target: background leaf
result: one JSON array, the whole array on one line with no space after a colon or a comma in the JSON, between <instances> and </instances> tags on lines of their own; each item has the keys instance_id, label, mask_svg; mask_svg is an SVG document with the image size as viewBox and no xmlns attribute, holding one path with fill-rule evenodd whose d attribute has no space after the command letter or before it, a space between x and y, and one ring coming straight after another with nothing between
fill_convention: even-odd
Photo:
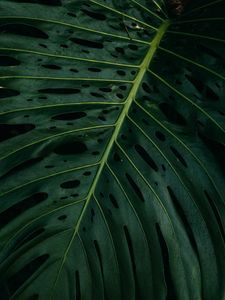
<instances>
[{"instance_id":1,"label":"background leaf","mask_svg":"<svg viewBox=\"0 0 225 300\"><path fill-rule=\"evenodd\" d=\"M38 299L150 299L215 300L225 299L224 285L225 239L224 229L225 211L224 201L225 133L225 82L224 40L225 1L190 1L182 15L174 18L165 1L129 0L125 1L33 0L1 0L0 5L0 93L1 102L0 123L0 227L0 271L1 299L33 300Z\"/></svg>"}]
</instances>

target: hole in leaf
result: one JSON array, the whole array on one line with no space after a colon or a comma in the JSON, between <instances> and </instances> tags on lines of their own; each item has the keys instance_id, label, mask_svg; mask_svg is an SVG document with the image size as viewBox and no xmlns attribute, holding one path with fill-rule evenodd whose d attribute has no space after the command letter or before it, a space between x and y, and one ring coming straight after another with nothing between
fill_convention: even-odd
<instances>
[{"instance_id":1,"label":"hole in leaf","mask_svg":"<svg viewBox=\"0 0 225 300\"><path fill-rule=\"evenodd\" d=\"M126 72L122 70L119 70L118 69L117 74L121 76L125 76L126 74Z\"/></svg>"},{"instance_id":2,"label":"hole in leaf","mask_svg":"<svg viewBox=\"0 0 225 300\"><path fill-rule=\"evenodd\" d=\"M143 90L147 93L151 94L152 92L151 88L149 86L145 81L142 85Z\"/></svg>"},{"instance_id":3,"label":"hole in leaf","mask_svg":"<svg viewBox=\"0 0 225 300\"><path fill-rule=\"evenodd\" d=\"M93 41L89 40L82 39L78 38L70 38L70 40L74 43L79 45L84 46L91 48L93 48L102 49L103 47L103 43Z\"/></svg>"},{"instance_id":4,"label":"hole in leaf","mask_svg":"<svg viewBox=\"0 0 225 300\"><path fill-rule=\"evenodd\" d=\"M154 161L143 147L137 144L136 146L135 144L135 149L137 152L141 157L153 170L157 172L158 170L158 168L155 162Z\"/></svg>"},{"instance_id":5,"label":"hole in leaf","mask_svg":"<svg viewBox=\"0 0 225 300\"><path fill-rule=\"evenodd\" d=\"M129 44L128 46L131 50L136 51L138 50L138 46L134 44Z\"/></svg>"},{"instance_id":6,"label":"hole in leaf","mask_svg":"<svg viewBox=\"0 0 225 300\"><path fill-rule=\"evenodd\" d=\"M90 52L90 51L82 49L81 51L84 53L89 54Z\"/></svg>"},{"instance_id":7,"label":"hole in leaf","mask_svg":"<svg viewBox=\"0 0 225 300\"><path fill-rule=\"evenodd\" d=\"M69 189L78 187L80 185L80 181L78 180L73 180L65 182L60 185L62 188Z\"/></svg>"},{"instance_id":8,"label":"hole in leaf","mask_svg":"<svg viewBox=\"0 0 225 300\"><path fill-rule=\"evenodd\" d=\"M186 162L182 156L175 148L171 146L170 148L175 156L176 156L178 160L182 163L184 167L187 167L187 163Z\"/></svg>"},{"instance_id":9,"label":"hole in leaf","mask_svg":"<svg viewBox=\"0 0 225 300\"><path fill-rule=\"evenodd\" d=\"M121 159L118 153L115 153L113 157L116 162L121 162Z\"/></svg>"},{"instance_id":10,"label":"hole in leaf","mask_svg":"<svg viewBox=\"0 0 225 300\"><path fill-rule=\"evenodd\" d=\"M130 234L126 225L124 226L123 227L124 231L126 240L127 242L129 252L130 256L131 264L132 264L132 268L134 276L135 288L135 295L134 299L141 299L138 296L139 292L138 291L138 287L137 278L136 269L135 258L134 251L132 243L132 240Z\"/></svg>"},{"instance_id":11,"label":"hole in leaf","mask_svg":"<svg viewBox=\"0 0 225 300\"><path fill-rule=\"evenodd\" d=\"M117 93L116 95L119 99L123 99L124 98L123 94Z\"/></svg>"},{"instance_id":12,"label":"hole in leaf","mask_svg":"<svg viewBox=\"0 0 225 300\"><path fill-rule=\"evenodd\" d=\"M111 202L115 208L119 208L119 206L114 196L110 193L109 196L109 198Z\"/></svg>"},{"instance_id":13,"label":"hole in leaf","mask_svg":"<svg viewBox=\"0 0 225 300\"><path fill-rule=\"evenodd\" d=\"M26 234L25 238L20 238L19 242L18 240L16 246L16 248L15 246L14 251L18 249L22 246L30 241L31 241L40 235L44 232L45 232L45 229L43 228L38 228L40 229L36 229L32 231L27 234Z\"/></svg>"},{"instance_id":14,"label":"hole in leaf","mask_svg":"<svg viewBox=\"0 0 225 300\"><path fill-rule=\"evenodd\" d=\"M91 208L91 215L94 216L95 216L95 212L93 208Z\"/></svg>"},{"instance_id":15,"label":"hole in leaf","mask_svg":"<svg viewBox=\"0 0 225 300\"><path fill-rule=\"evenodd\" d=\"M127 87L123 85L118 87L120 88L120 89L124 91L127 90Z\"/></svg>"},{"instance_id":16,"label":"hole in leaf","mask_svg":"<svg viewBox=\"0 0 225 300\"><path fill-rule=\"evenodd\" d=\"M103 98L105 97L101 94L95 92L91 92L90 94L95 97L99 98Z\"/></svg>"},{"instance_id":17,"label":"hole in leaf","mask_svg":"<svg viewBox=\"0 0 225 300\"><path fill-rule=\"evenodd\" d=\"M65 142L54 149L54 151L56 154L63 155L71 155L84 153L87 149L87 147L83 142L75 141L71 141L69 142Z\"/></svg>"},{"instance_id":18,"label":"hole in leaf","mask_svg":"<svg viewBox=\"0 0 225 300\"><path fill-rule=\"evenodd\" d=\"M74 120L82 118L86 116L87 114L83 112L75 112L71 113L68 113L57 115L53 117L52 118L52 119L57 120Z\"/></svg>"},{"instance_id":19,"label":"hole in leaf","mask_svg":"<svg viewBox=\"0 0 225 300\"><path fill-rule=\"evenodd\" d=\"M213 200L209 195L209 193L205 190L204 189L204 193L213 211L217 221L218 225L220 229L221 234L224 242L225 244L225 235L223 223L222 223L220 215L218 209L215 204Z\"/></svg>"},{"instance_id":20,"label":"hole in leaf","mask_svg":"<svg viewBox=\"0 0 225 300\"><path fill-rule=\"evenodd\" d=\"M102 121L106 121L106 118L103 116L99 116L98 119Z\"/></svg>"},{"instance_id":21,"label":"hole in leaf","mask_svg":"<svg viewBox=\"0 0 225 300\"><path fill-rule=\"evenodd\" d=\"M75 94L80 93L80 89L68 88L46 88L48 89L43 89L39 90L40 93L55 94Z\"/></svg>"},{"instance_id":22,"label":"hole in leaf","mask_svg":"<svg viewBox=\"0 0 225 300\"><path fill-rule=\"evenodd\" d=\"M58 220L62 221L66 219L67 217L67 215L62 215L58 217Z\"/></svg>"},{"instance_id":23,"label":"hole in leaf","mask_svg":"<svg viewBox=\"0 0 225 300\"><path fill-rule=\"evenodd\" d=\"M97 255L100 265L102 276L103 279L104 277L103 269L102 258L99 245L97 241L98 240L94 240L94 244Z\"/></svg>"},{"instance_id":24,"label":"hole in leaf","mask_svg":"<svg viewBox=\"0 0 225 300\"><path fill-rule=\"evenodd\" d=\"M110 88L102 87L104 88L99 88L100 91L107 92L111 92L113 90Z\"/></svg>"},{"instance_id":25,"label":"hole in leaf","mask_svg":"<svg viewBox=\"0 0 225 300\"><path fill-rule=\"evenodd\" d=\"M79 273L76 269L75 275L76 289L76 300L81 300L81 295L80 280Z\"/></svg>"},{"instance_id":26,"label":"hole in leaf","mask_svg":"<svg viewBox=\"0 0 225 300\"><path fill-rule=\"evenodd\" d=\"M6 98L10 97L17 96L21 93L17 91L12 89L4 88L0 88L0 99L2 98Z\"/></svg>"},{"instance_id":27,"label":"hole in leaf","mask_svg":"<svg viewBox=\"0 0 225 300\"><path fill-rule=\"evenodd\" d=\"M48 35L41 30L33 26L25 24L15 23L17 24L11 24L1 25L0 28L0 33L14 34L26 36L37 38L47 39L48 37Z\"/></svg>"},{"instance_id":28,"label":"hole in leaf","mask_svg":"<svg viewBox=\"0 0 225 300\"><path fill-rule=\"evenodd\" d=\"M130 175L126 173L127 174L125 174L132 188L140 200L143 202L145 201L142 193L140 189L136 183L134 181Z\"/></svg>"},{"instance_id":29,"label":"hole in leaf","mask_svg":"<svg viewBox=\"0 0 225 300\"><path fill-rule=\"evenodd\" d=\"M157 131L156 130L155 135L160 141L165 141L166 139L165 135L159 131Z\"/></svg>"},{"instance_id":30,"label":"hole in leaf","mask_svg":"<svg viewBox=\"0 0 225 300\"><path fill-rule=\"evenodd\" d=\"M149 126L150 125L148 121L146 119L142 119L142 122L147 126Z\"/></svg>"},{"instance_id":31,"label":"hole in leaf","mask_svg":"<svg viewBox=\"0 0 225 300\"><path fill-rule=\"evenodd\" d=\"M209 48L199 44L198 46L197 44L198 49L202 52L200 53L206 53L206 54L215 58L221 58L215 51Z\"/></svg>"},{"instance_id":32,"label":"hole in leaf","mask_svg":"<svg viewBox=\"0 0 225 300\"><path fill-rule=\"evenodd\" d=\"M46 165L45 167L46 169L50 169L56 167L53 165Z\"/></svg>"},{"instance_id":33,"label":"hole in leaf","mask_svg":"<svg viewBox=\"0 0 225 300\"><path fill-rule=\"evenodd\" d=\"M70 196L75 198L79 196L79 194L77 193L73 194L70 194L72 195Z\"/></svg>"},{"instance_id":34,"label":"hole in leaf","mask_svg":"<svg viewBox=\"0 0 225 300\"><path fill-rule=\"evenodd\" d=\"M102 21L106 20L106 16L100 13L94 12L84 9L80 10L83 11L85 14L94 19Z\"/></svg>"},{"instance_id":35,"label":"hole in leaf","mask_svg":"<svg viewBox=\"0 0 225 300\"><path fill-rule=\"evenodd\" d=\"M16 125L12 124L0 124L0 142L1 142L8 139L12 138L19 135L24 134L34 129L35 127L35 125L31 124L20 124Z\"/></svg>"},{"instance_id":36,"label":"hole in leaf","mask_svg":"<svg viewBox=\"0 0 225 300\"><path fill-rule=\"evenodd\" d=\"M190 225L188 221L184 211L177 198L174 192L169 185L168 187L167 185L167 189L169 193L171 199L174 205L174 207L180 219L183 224L183 228L184 228L188 236L193 249L195 252L198 258L199 259L200 259L199 256L198 249L194 235Z\"/></svg>"},{"instance_id":37,"label":"hole in leaf","mask_svg":"<svg viewBox=\"0 0 225 300\"><path fill-rule=\"evenodd\" d=\"M99 155L101 153L98 151L94 151L93 150L92 155Z\"/></svg>"},{"instance_id":38,"label":"hole in leaf","mask_svg":"<svg viewBox=\"0 0 225 300\"><path fill-rule=\"evenodd\" d=\"M199 80L195 78L194 77L187 74L185 76L194 86L201 94L204 88L204 86L203 82L202 82Z\"/></svg>"},{"instance_id":39,"label":"hole in leaf","mask_svg":"<svg viewBox=\"0 0 225 300\"><path fill-rule=\"evenodd\" d=\"M95 68L91 67L93 68L88 68L89 71L94 72L101 72L101 69L97 68Z\"/></svg>"},{"instance_id":40,"label":"hole in leaf","mask_svg":"<svg viewBox=\"0 0 225 300\"><path fill-rule=\"evenodd\" d=\"M39 43L39 47L40 46L43 48L47 49L47 46L45 44L41 43Z\"/></svg>"},{"instance_id":41,"label":"hole in leaf","mask_svg":"<svg viewBox=\"0 0 225 300\"><path fill-rule=\"evenodd\" d=\"M76 73L80 72L76 69L72 68L71 68L70 71Z\"/></svg>"},{"instance_id":42,"label":"hole in leaf","mask_svg":"<svg viewBox=\"0 0 225 300\"><path fill-rule=\"evenodd\" d=\"M85 176L90 176L91 174L91 172L89 171L87 171L82 174Z\"/></svg>"},{"instance_id":43,"label":"hole in leaf","mask_svg":"<svg viewBox=\"0 0 225 300\"><path fill-rule=\"evenodd\" d=\"M176 111L174 107L173 107L169 104L165 102L161 103L160 102L159 107L160 109L167 118L170 121L175 124L181 125L182 126L186 125L186 121L184 117L178 112Z\"/></svg>"},{"instance_id":44,"label":"hole in leaf","mask_svg":"<svg viewBox=\"0 0 225 300\"><path fill-rule=\"evenodd\" d=\"M44 201L48 198L48 194L44 192L38 192L40 193L36 193L25 199L13 205L4 211L0 214L0 227L2 227L9 223L9 222L13 220L21 214L27 210L40 203Z\"/></svg>"},{"instance_id":45,"label":"hole in leaf","mask_svg":"<svg viewBox=\"0 0 225 300\"><path fill-rule=\"evenodd\" d=\"M124 49L120 47L116 47L115 49L118 53L125 54L125 53Z\"/></svg>"},{"instance_id":46,"label":"hole in leaf","mask_svg":"<svg viewBox=\"0 0 225 300\"><path fill-rule=\"evenodd\" d=\"M29 168L42 161L44 159L41 157L36 157L38 158L33 158L26 161L16 166L10 170L5 174L0 178L3 178L7 176L12 176L12 175L24 170L29 167Z\"/></svg>"},{"instance_id":47,"label":"hole in leaf","mask_svg":"<svg viewBox=\"0 0 225 300\"><path fill-rule=\"evenodd\" d=\"M198 133L199 136L204 143L204 144L213 155L218 164L219 167L223 174L225 174L225 146L219 142L212 139L204 134L199 130Z\"/></svg>"},{"instance_id":48,"label":"hole in leaf","mask_svg":"<svg viewBox=\"0 0 225 300\"><path fill-rule=\"evenodd\" d=\"M31 261L25 265L22 269L18 271L13 275L9 278L7 282L10 294L13 295L17 289L23 285L49 258L49 254L43 254L36 258Z\"/></svg>"},{"instance_id":49,"label":"hole in leaf","mask_svg":"<svg viewBox=\"0 0 225 300\"><path fill-rule=\"evenodd\" d=\"M14 58L13 57L0 55L0 66L15 66L20 64L20 61Z\"/></svg>"},{"instance_id":50,"label":"hole in leaf","mask_svg":"<svg viewBox=\"0 0 225 300\"><path fill-rule=\"evenodd\" d=\"M167 288L167 291L166 300L172 300L177 299L177 298L173 281L172 277L171 270L169 262L169 252L164 238L159 225L160 224L156 223L156 229L160 246L161 248L161 252L163 260L164 268L164 275Z\"/></svg>"},{"instance_id":51,"label":"hole in leaf","mask_svg":"<svg viewBox=\"0 0 225 300\"><path fill-rule=\"evenodd\" d=\"M212 101L219 101L219 97L210 87L206 87L206 91L205 93L207 98Z\"/></svg>"},{"instance_id":52,"label":"hole in leaf","mask_svg":"<svg viewBox=\"0 0 225 300\"><path fill-rule=\"evenodd\" d=\"M68 13L66 14L73 17L77 17L76 14L72 13L68 12L70 13Z\"/></svg>"},{"instance_id":53,"label":"hole in leaf","mask_svg":"<svg viewBox=\"0 0 225 300\"><path fill-rule=\"evenodd\" d=\"M48 65L42 65L42 67L49 69L55 70L59 70L62 68L59 66L51 64L46 64Z\"/></svg>"}]
</instances>

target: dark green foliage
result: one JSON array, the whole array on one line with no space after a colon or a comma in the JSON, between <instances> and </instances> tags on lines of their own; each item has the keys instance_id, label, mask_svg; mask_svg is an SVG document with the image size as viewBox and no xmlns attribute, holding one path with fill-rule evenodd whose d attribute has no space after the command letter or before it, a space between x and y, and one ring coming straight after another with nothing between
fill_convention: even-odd
<instances>
[{"instance_id":1,"label":"dark green foliage","mask_svg":"<svg viewBox=\"0 0 225 300\"><path fill-rule=\"evenodd\" d=\"M225 2L218 0L179 1L182 8L167 5L161 0L95 0L84 1L76 0L0 0L0 226L0 300L105 300L225 300L225 232L225 66Z\"/></svg>"}]
</instances>

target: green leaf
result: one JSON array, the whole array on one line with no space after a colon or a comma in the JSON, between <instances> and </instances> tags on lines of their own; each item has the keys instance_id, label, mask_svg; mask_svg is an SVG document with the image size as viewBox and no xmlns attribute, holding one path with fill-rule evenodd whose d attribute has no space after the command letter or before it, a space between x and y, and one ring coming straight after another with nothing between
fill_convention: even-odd
<instances>
[{"instance_id":1,"label":"green leaf","mask_svg":"<svg viewBox=\"0 0 225 300\"><path fill-rule=\"evenodd\" d=\"M190 1L180 16L173 18L166 1L158 0L105 0L1 0L0 5L0 158L0 277L1 299L36 300L56 299L71 300L132 299L177 300L225 300L225 232L225 191L224 187L225 171L225 36L225 2L208 0Z\"/></svg>"}]
</instances>

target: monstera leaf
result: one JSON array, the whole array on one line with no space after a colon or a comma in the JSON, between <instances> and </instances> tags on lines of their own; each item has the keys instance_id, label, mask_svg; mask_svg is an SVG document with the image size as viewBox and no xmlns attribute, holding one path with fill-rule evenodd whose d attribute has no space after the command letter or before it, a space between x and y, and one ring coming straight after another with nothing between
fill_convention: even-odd
<instances>
[{"instance_id":1,"label":"monstera leaf","mask_svg":"<svg viewBox=\"0 0 225 300\"><path fill-rule=\"evenodd\" d=\"M184 8L180 0L177 8L161 0L0 0L0 7L0 136L1 140L0 181L0 299L39 300L57 299L62 300L117 300L121 299L154 300L225 300L225 187L225 0L206 0L190 1Z\"/></svg>"}]
</instances>

